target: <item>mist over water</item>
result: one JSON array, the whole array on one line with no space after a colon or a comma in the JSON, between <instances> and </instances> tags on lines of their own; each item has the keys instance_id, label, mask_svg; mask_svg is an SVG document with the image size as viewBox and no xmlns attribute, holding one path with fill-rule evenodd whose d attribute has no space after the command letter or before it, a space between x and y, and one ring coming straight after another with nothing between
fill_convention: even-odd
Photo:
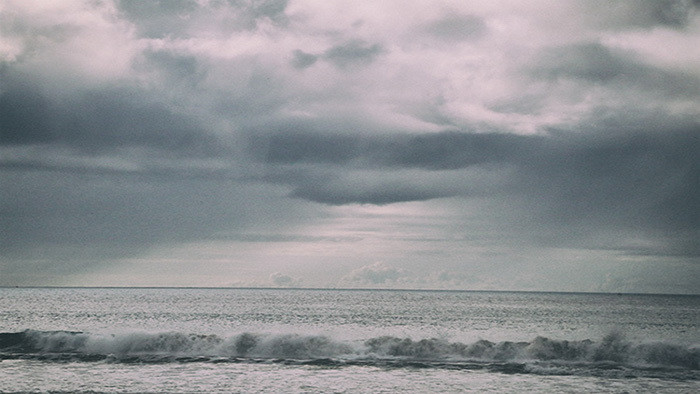
<instances>
[{"instance_id":1,"label":"mist over water","mask_svg":"<svg viewBox=\"0 0 700 394\"><path fill-rule=\"evenodd\" d=\"M463 391L487 375L493 384L482 389L506 389L517 375L535 391L557 391L550 380L555 376L559 389L584 380L593 385L625 379L625 389L649 390L649 379L666 382L663 387L683 390L700 384L700 297L693 296L417 291L226 289L96 289L0 288L0 369L8 373L20 368L48 378L33 382L0 378L0 390L82 390L111 391L92 375L108 364L113 374L124 374L122 391L161 390L132 384L139 369L152 375L181 368L193 383L201 373L211 377L209 383L196 383L205 391L223 391L235 383L244 393L260 388L232 381L225 371L237 370L241 377L265 386L258 378L266 369L308 377L297 386L273 385L275 390L299 390L330 370L335 371L335 386L326 380L327 391L365 391L372 386L352 385L347 374L369 380L378 369L389 376L432 376L425 381L410 379L396 387L407 390L439 391L439 381L461 382L462 386L452 386L447 390ZM61 376L87 371L85 388ZM190 391L195 387L180 386L167 391ZM49 376L47 370L62 371Z\"/></svg>"}]
</instances>

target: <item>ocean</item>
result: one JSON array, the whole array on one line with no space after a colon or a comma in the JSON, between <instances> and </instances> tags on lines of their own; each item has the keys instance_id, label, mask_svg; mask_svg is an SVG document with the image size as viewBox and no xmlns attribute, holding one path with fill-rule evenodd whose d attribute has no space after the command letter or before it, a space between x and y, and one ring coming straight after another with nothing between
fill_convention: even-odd
<instances>
[{"instance_id":1,"label":"ocean","mask_svg":"<svg viewBox=\"0 0 700 394\"><path fill-rule=\"evenodd\" d=\"M286 289L160 288L0 288L0 392L120 392L332 393L581 392L611 392L700 393L700 296L509 292Z\"/></svg>"}]
</instances>

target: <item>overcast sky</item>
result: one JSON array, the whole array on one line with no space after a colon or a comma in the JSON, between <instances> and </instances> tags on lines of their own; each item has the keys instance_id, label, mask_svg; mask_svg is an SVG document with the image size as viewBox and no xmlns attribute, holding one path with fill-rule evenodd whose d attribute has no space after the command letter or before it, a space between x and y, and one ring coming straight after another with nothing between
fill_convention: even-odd
<instances>
[{"instance_id":1,"label":"overcast sky","mask_svg":"<svg viewBox=\"0 0 700 394\"><path fill-rule=\"evenodd\" d=\"M700 293L700 2L667 0L606 1L295 1L266 0L58 1L0 0L0 285L270 286Z\"/></svg>"}]
</instances>

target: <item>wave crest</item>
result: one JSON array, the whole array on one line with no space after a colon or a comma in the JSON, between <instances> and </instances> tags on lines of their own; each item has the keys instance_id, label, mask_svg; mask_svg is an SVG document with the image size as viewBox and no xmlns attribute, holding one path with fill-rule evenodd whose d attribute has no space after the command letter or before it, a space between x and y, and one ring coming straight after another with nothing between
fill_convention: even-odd
<instances>
[{"instance_id":1,"label":"wave crest","mask_svg":"<svg viewBox=\"0 0 700 394\"><path fill-rule=\"evenodd\" d=\"M548 363L610 364L630 367L648 366L700 370L700 348L664 342L644 343L633 343L617 332L610 334L598 341L588 340L574 341L560 340L538 337L529 342L491 342L483 339L473 343L450 342L444 339L430 338L416 340L391 336L374 337L361 343L345 342L324 336L289 334L281 335L246 333L225 337L215 335L187 334L178 332L152 333L135 332L122 334L100 335L80 332L27 330L20 332L0 333L0 358L78 359L88 361L109 359L115 361L216 361L237 359L325 361L329 363L407 361L431 364L450 363L527 363L531 362Z\"/></svg>"}]
</instances>

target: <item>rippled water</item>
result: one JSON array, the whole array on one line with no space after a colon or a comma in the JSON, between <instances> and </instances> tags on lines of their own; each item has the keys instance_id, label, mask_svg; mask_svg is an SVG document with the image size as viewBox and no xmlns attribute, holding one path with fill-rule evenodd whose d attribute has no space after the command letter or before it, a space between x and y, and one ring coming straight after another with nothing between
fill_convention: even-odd
<instances>
[{"instance_id":1,"label":"rippled water","mask_svg":"<svg viewBox=\"0 0 700 394\"><path fill-rule=\"evenodd\" d=\"M462 392L466 391L525 392L578 392L603 391L694 392L700 389L700 332L700 296L678 296L484 292L228 289L106 289L0 288L0 391L227 392Z\"/></svg>"}]
</instances>

